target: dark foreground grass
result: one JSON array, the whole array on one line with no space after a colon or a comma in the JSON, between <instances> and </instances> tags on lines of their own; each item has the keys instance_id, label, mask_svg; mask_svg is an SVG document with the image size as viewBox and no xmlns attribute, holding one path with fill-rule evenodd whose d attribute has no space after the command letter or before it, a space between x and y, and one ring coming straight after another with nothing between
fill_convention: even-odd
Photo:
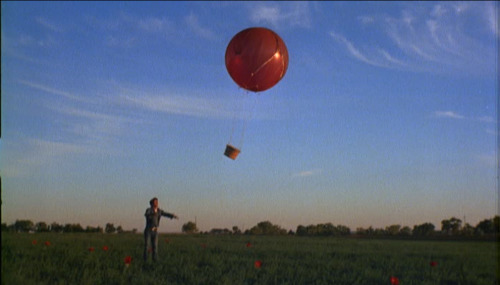
<instances>
[{"instance_id":1,"label":"dark foreground grass","mask_svg":"<svg viewBox=\"0 0 500 285\"><path fill-rule=\"evenodd\" d=\"M498 284L498 242L488 242L372 240L344 238L325 238L286 236L276 237L254 236L205 236L161 235L159 245L160 260L156 263L142 261L143 239L140 234L28 234L2 233L2 262L1 273L2 284L296 284L390 284L390 276L398 277L399 284ZM124 259L129 255L133 261L127 266ZM261 267L255 267L255 261L261 261Z\"/></svg>"}]
</instances>

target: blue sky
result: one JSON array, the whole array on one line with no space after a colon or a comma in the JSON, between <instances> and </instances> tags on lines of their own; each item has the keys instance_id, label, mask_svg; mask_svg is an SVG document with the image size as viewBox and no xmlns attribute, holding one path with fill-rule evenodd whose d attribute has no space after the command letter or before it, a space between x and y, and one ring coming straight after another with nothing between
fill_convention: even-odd
<instances>
[{"instance_id":1,"label":"blue sky","mask_svg":"<svg viewBox=\"0 0 500 285\"><path fill-rule=\"evenodd\" d=\"M110 222L128 229L144 227L144 212L153 196L159 197L161 208L177 214L181 219L162 223L162 232L180 231L183 224L196 218L200 230L237 226L244 230L266 220L295 231L296 226L330 222L351 227L383 227L394 224L411 226L431 221L439 229L441 220L456 216L474 225L498 212L497 176L498 62L498 3L491 2L1 2L1 52L2 136L0 142L0 173L2 177L2 223L11 223L18 219L98 226ZM224 57L226 46L238 31L254 26L268 27L279 34L287 46L290 58L287 73L275 87L257 94L240 89L225 70ZM242 151L234 162L222 154L231 137Z\"/></svg>"}]
</instances>

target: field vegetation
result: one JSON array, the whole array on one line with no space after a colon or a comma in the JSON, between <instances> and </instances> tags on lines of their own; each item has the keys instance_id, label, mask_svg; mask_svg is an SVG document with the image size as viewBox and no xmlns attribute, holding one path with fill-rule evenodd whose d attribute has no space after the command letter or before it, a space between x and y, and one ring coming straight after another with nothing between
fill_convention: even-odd
<instances>
[{"instance_id":1,"label":"field vegetation","mask_svg":"<svg viewBox=\"0 0 500 285\"><path fill-rule=\"evenodd\" d=\"M155 263L142 260L144 240L141 234L126 233L118 234L92 233L26 233L2 232L2 284L200 284L489 284L498 284L498 241L452 241L387 239L285 235L243 235L161 234L159 242L160 260Z\"/></svg>"}]
</instances>

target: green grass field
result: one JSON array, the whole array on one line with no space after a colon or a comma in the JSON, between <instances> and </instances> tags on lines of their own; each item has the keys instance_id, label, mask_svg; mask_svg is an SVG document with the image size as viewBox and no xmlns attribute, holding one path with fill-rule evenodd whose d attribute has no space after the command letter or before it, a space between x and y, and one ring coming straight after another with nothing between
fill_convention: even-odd
<instances>
[{"instance_id":1,"label":"green grass field","mask_svg":"<svg viewBox=\"0 0 500 285\"><path fill-rule=\"evenodd\" d=\"M2 284L203 284L390 284L391 275L399 279L399 284L498 284L498 242L452 241L415 241L283 236L214 236L161 235L159 243L160 260L156 263L142 261L143 237L139 234L64 234L46 233L28 234L2 233ZM129 266L124 263L127 256L133 258ZM260 261L262 266L256 267L256 261Z\"/></svg>"}]
</instances>

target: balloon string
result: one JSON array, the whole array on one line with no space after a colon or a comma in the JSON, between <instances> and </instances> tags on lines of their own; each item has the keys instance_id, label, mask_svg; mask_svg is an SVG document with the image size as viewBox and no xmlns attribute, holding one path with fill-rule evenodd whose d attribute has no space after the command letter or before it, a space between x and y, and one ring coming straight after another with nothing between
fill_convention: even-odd
<instances>
[{"instance_id":1,"label":"balloon string","mask_svg":"<svg viewBox=\"0 0 500 285\"><path fill-rule=\"evenodd\" d=\"M233 136L235 132L236 124L236 112L234 112L232 118L232 124L230 136L228 143L229 144L231 144L233 139Z\"/></svg>"},{"instance_id":2,"label":"balloon string","mask_svg":"<svg viewBox=\"0 0 500 285\"><path fill-rule=\"evenodd\" d=\"M234 111L232 117L232 124L230 136L228 143L229 144L234 146L236 145L233 145L233 139L237 141L237 133L236 135L238 125L240 120L245 120L245 117L240 115L240 114L244 113L243 107L245 102L244 102L246 98L245 95L249 95L247 90L246 92L241 100L238 100L237 107ZM238 89L241 90L241 89L242 88ZM241 138L240 141L241 143Z\"/></svg>"},{"instance_id":3,"label":"balloon string","mask_svg":"<svg viewBox=\"0 0 500 285\"><path fill-rule=\"evenodd\" d=\"M260 93L256 93L256 96L249 96L251 97L255 97L253 98L253 102L251 102L251 106L249 114L248 114L244 120L243 125L242 133L239 144L239 148L241 149L243 145L244 141L245 134L247 129L248 123L253 117L256 107L258 99L257 97L259 94ZM247 97L249 95L248 90L246 93Z\"/></svg>"},{"instance_id":4,"label":"balloon string","mask_svg":"<svg viewBox=\"0 0 500 285\"><path fill-rule=\"evenodd\" d=\"M237 121L237 115L239 111L239 109L236 109L233 113L232 120L232 124L230 136L228 143L230 146L232 143L234 134L235 134L236 127Z\"/></svg>"}]
</instances>

